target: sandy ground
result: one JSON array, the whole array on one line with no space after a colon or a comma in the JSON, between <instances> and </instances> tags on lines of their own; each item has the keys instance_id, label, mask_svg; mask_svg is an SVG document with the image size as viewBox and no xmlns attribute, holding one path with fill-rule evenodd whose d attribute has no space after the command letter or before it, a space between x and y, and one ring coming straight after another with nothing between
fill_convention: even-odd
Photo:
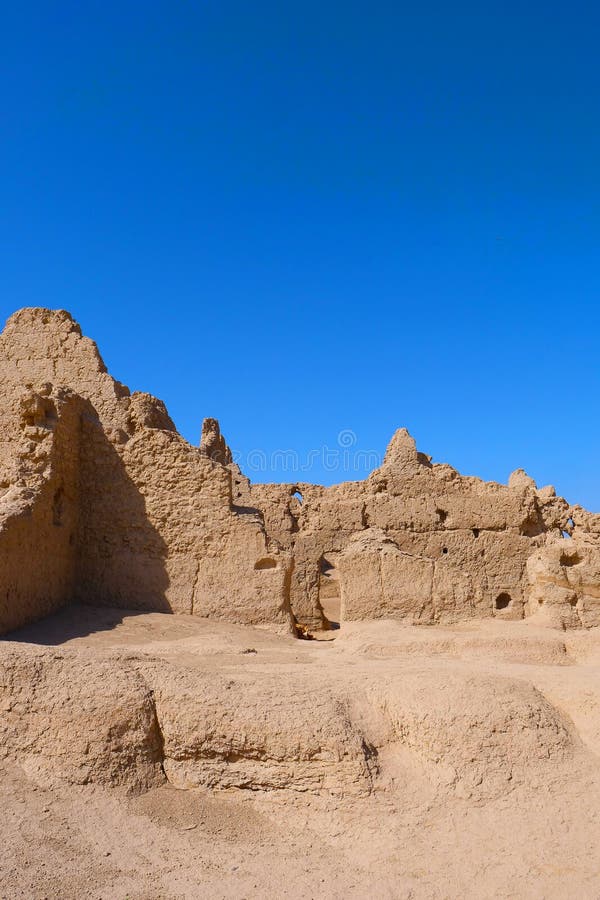
<instances>
[{"instance_id":1,"label":"sandy ground","mask_svg":"<svg viewBox=\"0 0 600 900\"><path fill-rule=\"evenodd\" d=\"M10 641L83 649L91 653L146 654L202 670L280 671L282 679L297 678L308 670L341 677L365 673L398 680L416 660L424 673L466 672L516 678L534 685L562 713L581 745L581 752L544 781L515 787L487 801L439 792L419 770L392 789L383 783L370 796L353 799L293 792L178 790L167 784L136 797L94 787L46 786L30 781L17 766L4 764L1 773L2 844L0 898L77 898L149 900L153 898L492 898L600 898L600 635L594 631L564 633L537 628L526 622L475 622L450 628L408 628L389 621L342 627L331 641L298 641L255 629L181 617L81 608L66 611L8 637Z\"/></svg>"}]
</instances>

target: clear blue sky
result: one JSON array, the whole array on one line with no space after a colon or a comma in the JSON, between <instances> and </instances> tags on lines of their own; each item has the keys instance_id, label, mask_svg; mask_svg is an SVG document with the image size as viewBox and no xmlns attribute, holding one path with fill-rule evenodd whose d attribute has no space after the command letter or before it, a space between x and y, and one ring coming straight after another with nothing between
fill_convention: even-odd
<instances>
[{"instance_id":1,"label":"clear blue sky","mask_svg":"<svg viewBox=\"0 0 600 900\"><path fill-rule=\"evenodd\" d=\"M131 386L163 397L181 433L196 444L203 416L216 416L241 460L274 462L274 471L249 471L253 479L335 481L365 475L359 453L381 454L396 427L406 425L422 450L470 474L501 481L521 465L541 484L551 482L570 499L600 511L599 331L600 321L600 11L593 3L518 2L283 2L211 0L40 2L3 3L0 42L2 81L0 224L2 318L25 304L69 309L98 344L112 374ZM313 455L309 469L296 475L275 451L295 448L301 466ZM334 468L318 449L338 449L339 432L350 448Z\"/></svg>"}]
</instances>

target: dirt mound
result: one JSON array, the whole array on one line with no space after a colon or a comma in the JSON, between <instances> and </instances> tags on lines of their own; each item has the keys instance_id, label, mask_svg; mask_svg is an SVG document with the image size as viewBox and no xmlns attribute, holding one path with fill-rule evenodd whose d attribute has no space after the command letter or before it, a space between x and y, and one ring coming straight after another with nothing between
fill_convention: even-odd
<instances>
[{"instance_id":1,"label":"dirt mound","mask_svg":"<svg viewBox=\"0 0 600 900\"><path fill-rule=\"evenodd\" d=\"M121 660L99 658L76 652L36 649L29 647L10 648L4 645L0 661L0 753L2 758L10 759L42 784L67 783L124 786L134 790L145 789L164 780L161 770L162 744L150 690L138 673Z\"/></svg>"}]
</instances>

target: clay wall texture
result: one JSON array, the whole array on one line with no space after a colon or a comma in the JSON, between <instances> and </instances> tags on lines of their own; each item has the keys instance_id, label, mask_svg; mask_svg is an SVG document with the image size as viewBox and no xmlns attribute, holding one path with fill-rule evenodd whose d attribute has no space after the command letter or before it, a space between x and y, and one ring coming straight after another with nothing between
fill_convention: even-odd
<instances>
[{"instance_id":1,"label":"clay wall texture","mask_svg":"<svg viewBox=\"0 0 600 900\"><path fill-rule=\"evenodd\" d=\"M292 630L292 618L289 606L290 556L269 542L260 515L237 509L232 502L231 471L179 437L162 403L146 394L133 393L108 375L94 343L83 336L68 313L26 308L11 317L0 340L1 451L0 542L3 579L0 629L5 632L72 601L197 615ZM23 404L43 406L48 395L51 412L34 411L35 425L22 410ZM53 502L58 491L62 504L61 524L54 522Z\"/></svg>"},{"instance_id":2,"label":"clay wall texture","mask_svg":"<svg viewBox=\"0 0 600 900\"><path fill-rule=\"evenodd\" d=\"M200 447L193 447L178 434L162 402L145 393L132 393L108 374L94 342L84 337L68 312L25 308L10 318L0 339L0 631L5 632L72 602L190 614L290 631L296 621L315 629L329 626L322 605L340 595L342 621L390 617L427 625L484 616L533 617L559 627L591 626L600 622L600 517L567 503L549 487L540 489L519 469L505 486L464 476L418 452L411 436L403 428L394 435L382 466L363 481L324 487L310 484L252 485L235 465L215 419L205 419Z\"/></svg>"}]
</instances>

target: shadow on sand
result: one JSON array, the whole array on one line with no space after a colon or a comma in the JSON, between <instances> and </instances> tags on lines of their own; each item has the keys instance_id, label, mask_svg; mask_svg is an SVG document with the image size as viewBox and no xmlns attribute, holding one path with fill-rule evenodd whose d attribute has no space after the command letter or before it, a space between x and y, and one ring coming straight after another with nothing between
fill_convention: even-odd
<instances>
[{"instance_id":1,"label":"shadow on sand","mask_svg":"<svg viewBox=\"0 0 600 900\"><path fill-rule=\"evenodd\" d=\"M141 616L147 614L141 610L124 610L106 607L96 607L79 604L72 604L42 619L2 636L0 640L49 646L58 646L78 638L84 638L95 633L112 631L131 617Z\"/></svg>"}]
</instances>

